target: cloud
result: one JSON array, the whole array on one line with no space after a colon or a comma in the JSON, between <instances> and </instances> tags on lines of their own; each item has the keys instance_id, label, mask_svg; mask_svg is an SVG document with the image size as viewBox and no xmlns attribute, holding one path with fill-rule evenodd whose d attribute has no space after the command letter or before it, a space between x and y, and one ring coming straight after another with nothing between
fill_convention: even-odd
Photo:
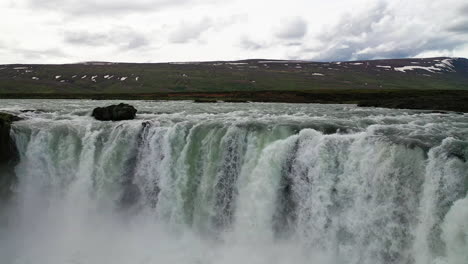
<instances>
[{"instance_id":1,"label":"cloud","mask_svg":"<svg viewBox=\"0 0 468 264\"><path fill-rule=\"evenodd\" d=\"M447 28L450 31L458 33L468 33L468 18L467 20L463 20L453 24ZM468 15L468 12L467 13Z\"/></svg>"},{"instance_id":2,"label":"cloud","mask_svg":"<svg viewBox=\"0 0 468 264\"><path fill-rule=\"evenodd\" d=\"M464 15L462 14L468 15L468 4L464 4L464 6L463 4L459 10L460 14Z\"/></svg>"},{"instance_id":3,"label":"cloud","mask_svg":"<svg viewBox=\"0 0 468 264\"><path fill-rule=\"evenodd\" d=\"M59 58L63 58L67 57L67 54L63 52L60 48L40 49L18 48L6 48L1 50L3 52L14 54L19 58L21 58L27 61L35 60L36 61L47 60Z\"/></svg>"},{"instance_id":4,"label":"cloud","mask_svg":"<svg viewBox=\"0 0 468 264\"><path fill-rule=\"evenodd\" d=\"M82 30L74 31L68 31L64 33L64 39L66 43L74 45L89 46L99 47L100 46L111 46L115 45L123 49L132 49L141 47L149 44L149 40L142 34L129 28L118 29L112 30L108 32L98 32L80 31Z\"/></svg>"},{"instance_id":5,"label":"cloud","mask_svg":"<svg viewBox=\"0 0 468 264\"><path fill-rule=\"evenodd\" d=\"M59 11L76 15L81 15L108 14L136 12L160 11L161 10L173 6L178 6L195 2L200 2L196 0L134 0L130 1L126 0L26 0L30 8L35 8Z\"/></svg>"},{"instance_id":6,"label":"cloud","mask_svg":"<svg viewBox=\"0 0 468 264\"><path fill-rule=\"evenodd\" d=\"M316 38L320 44L310 47L303 48L304 55L311 59L325 61L374 59L383 58L391 58L414 57L423 53L440 51L453 50L467 42L466 36L457 37L452 35L450 30L438 27L438 22L430 23L421 22L420 18L413 16L405 16L401 14L402 6L398 9L394 9L385 1L380 1L369 9L362 12L344 15L337 24L331 27L326 27ZM462 30L464 27L454 27L451 30Z\"/></svg>"},{"instance_id":7,"label":"cloud","mask_svg":"<svg viewBox=\"0 0 468 264\"><path fill-rule=\"evenodd\" d=\"M381 0L314 1L306 0L277 1L259 0L45 0L0 0L0 24L7 25L2 28L3 46L0 58L1 62L70 62L88 60L129 61L133 62L152 61L219 60L240 59L249 57L285 59L292 58L327 61L424 56L428 54L443 54L463 57L468 55L468 3L464 0L419 0L403 1ZM41 54L52 53L55 47L68 53L66 57L41 57ZM29 60L25 56L39 58ZM19 46L28 50L14 49Z\"/></svg>"},{"instance_id":8,"label":"cloud","mask_svg":"<svg viewBox=\"0 0 468 264\"><path fill-rule=\"evenodd\" d=\"M174 43L180 44L182 43L186 43L192 40L198 39L201 35L203 33L213 27L213 21L208 18L204 18L198 22L190 23L185 21L180 23L173 32L169 35L169 42Z\"/></svg>"},{"instance_id":9,"label":"cloud","mask_svg":"<svg viewBox=\"0 0 468 264\"><path fill-rule=\"evenodd\" d=\"M279 29L277 30L275 35L279 38L284 39L298 39L304 37L307 32L307 24L303 19L299 17L295 17L284 21L283 22Z\"/></svg>"},{"instance_id":10,"label":"cloud","mask_svg":"<svg viewBox=\"0 0 468 264\"><path fill-rule=\"evenodd\" d=\"M258 50L266 47L265 46L265 45L254 41L249 38L245 36L241 39L240 43L240 47L243 49L248 50Z\"/></svg>"}]
</instances>

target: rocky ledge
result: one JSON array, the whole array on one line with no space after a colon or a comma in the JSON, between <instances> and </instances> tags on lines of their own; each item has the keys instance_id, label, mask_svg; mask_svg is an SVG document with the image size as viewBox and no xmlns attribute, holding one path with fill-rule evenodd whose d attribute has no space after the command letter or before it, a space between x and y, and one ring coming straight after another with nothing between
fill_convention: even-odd
<instances>
[{"instance_id":1,"label":"rocky ledge","mask_svg":"<svg viewBox=\"0 0 468 264\"><path fill-rule=\"evenodd\" d=\"M15 121L17 121L21 119L11 114L4 113L0 113L0 201L1 201L7 198L11 192L11 187L15 180L14 169L15 164L18 160L18 154L14 140L10 137L11 124Z\"/></svg>"}]
</instances>

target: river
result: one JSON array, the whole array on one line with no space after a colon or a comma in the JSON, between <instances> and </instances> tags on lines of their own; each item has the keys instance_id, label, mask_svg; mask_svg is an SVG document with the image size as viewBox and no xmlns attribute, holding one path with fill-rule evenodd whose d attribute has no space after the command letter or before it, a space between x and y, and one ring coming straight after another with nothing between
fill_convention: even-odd
<instances>
[{"instance_id":1,"label":"river","mask_svg":"<svg viewBox=\"0 0 468 264\"><path fill-rule=\"evenodd\" d=\"M109 105L117 101L67 100L0 100L0 111L14 113L24 119L14 123L11 134L21 155L15 170L18 180L13 189L14 195L9 205L1 210L0 229L0 252L1 264L144 264L163 263L186 264L303 264L468 264L468 114L370 108L342 105L255 103L214 103L130 101L138 110L136 120L116 122L98 122L89 115L94 107Z\"/></svg>"}]
</instances>

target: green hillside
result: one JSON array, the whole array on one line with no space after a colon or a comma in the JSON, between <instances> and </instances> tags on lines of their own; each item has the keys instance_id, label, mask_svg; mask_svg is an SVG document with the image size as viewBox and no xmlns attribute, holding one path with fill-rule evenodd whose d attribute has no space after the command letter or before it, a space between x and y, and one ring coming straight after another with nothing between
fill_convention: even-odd
<instances>
[{"instance_id":1,"label":"green hillside","mask_svg":"<svg viewBox=\"0 0 468 264\"><path fill-rule=\"evenodd\" d=\"M324 62L252 60L229 62L158 63L153 64L106 63L98 62L58 65L0 65L0 94L132 94L184 92L218 92L237 91L241 92L264 91L301 91L361 89L372 90L461 90L468 89L468 59L431 58L429 59L405 59L322 63Z\"/></svg>"}]
</instances>

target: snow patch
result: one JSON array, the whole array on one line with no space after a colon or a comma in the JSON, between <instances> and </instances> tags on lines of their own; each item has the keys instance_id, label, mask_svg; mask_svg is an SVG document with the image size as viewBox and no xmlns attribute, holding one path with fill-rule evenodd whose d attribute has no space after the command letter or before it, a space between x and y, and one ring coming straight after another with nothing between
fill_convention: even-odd
<instances>
[{"instance_id":1,"label":"snow patch","mask_svg":"<svg viewBox=\"0 0 468 264\"><path fill-rule=\"evenodd\" d=\"M17 70L24 70L29 68L27 67L15 67L12 69Z\"/></svg>"},{"instance_id":2,"label":"snow patch","mask_svg":"<svg viewBox=\"0 0 468 264\"><path fill-rule=\"evenodd\" d=\"M76 64L91 65L101 66L108 65L112 65L117 63L109 62L105 62L95 61L91 61L89 62L84 62L78 63Z\"/></svg>"},{"instance_id":3,"label":"snow patch","mask_svg":"<svg viewBox=\"0 0 468 264\"><path fill-rule=\"evenodd\" d=\"M120 81L125 81L128 77L122 77L121 76Z\"/></svg>"},{"instance_id":4,"label":"snow patch","mask_svg":"<svg viewBox=\"0 0 468 264\"><path fill-rule=\"evenodd\" d=\"M287 63L297 63L306 62L304 61L287 60L283 60L275 61L271 61L265 60L267 61L259 61L257 62L261 64L264 63L272 63L272 64L276 63L280 64Z\"/></svg>"},{"instance_id":5,"label":"snow patch","mask_svg":"<svg viewBox=\"0 0 468 264\"><path fill-rule=\"evenodd\" d=\"M135 81L139 81L139 76L137 76L136 78L135 76Z\"/></svg>"},{"instance_id":6,"label":"snow patch","mask_svg":"<svg viewBox=\"0 0 468 264\"><path fill-rule=\"evenodd\" d=\"M63 76L60 75L58 75L54 77L56 78L54 79L59 79Z\"/></svg>"},{"instance_id":7,"label":"snow patch","mask_svg":"<svg viewBox=\"0 0 468 264\"><path fill-rule=\"evenodd\" d=\"M96 82L96 77L97 79L98 75L94 75L96 76L92 76L91 79L93 82Z\"/></svg>"},{"instance_id":8,"label":"snow patch","mask_svg":"<svg viewBox=\"0 0 468 264\"><path fill-rule=\"evenodd\" d=\"M32 80L39 80L39 78L37 77L32 77Z\"/></svg>"},{"instance_id":9,"label":"snow patch","mask_svg":"<svg viewBox=\"0 0 468 264\"><path fill-rule=\"evenodd\" d=\"M363 63L348 63L351 65L363 65Z\"/></svg>"},{"instance_id":10,"label":"snow patch","mask_svg":"<svg viewBox=\"0 0 468 264\"><path fill-rule=\"evenodd\" d=\"M418 69L428 71L430 72L441 71L441 69L433 66L428 67L418 66L405 66L401 67L395 67L394 70L396 71L403 72L410 71Z\"/></svg>"},{"instance_id":11,"label":"snow patch","mask_svg":"<svg viewBox=\"0 0 468 264\"><path fill-rule=\"evenodd\" d=\"M168 64L179 65L198 65L201 63L199 62L172 62Z\"/></svg>"},{"instance_id":12,"label":"snow patch","mask_svg":"<svg viewBox=\"0 0 468 264\"><path fill-rule=\"evenodd\" d=\"M378 65L375 67L382 68L390 69L393 67L389 66L386 66Z\"/></svg>"},{"instance_id":13,"label":"snow patch","mask_svg":"<svg viewBox=\"0 0 468 264\"><path fill-rule=\"evenodd\" d=\"M80 78L83 79L87 78L87 75L85 75Z\"/></svg>"},{"instance_id":14,"label":"snow patch","mask_svg":"<svg viewBox=\"0 0 468 264\"><path fill-rule=\"evenodd\" d=\"M455 68L453 64L453 60L451 59L445 59L441 61L442 62L434 65L437 67L438 67L451 71L455 72Z\"/></svg>"},{"instance_id":15,"label":"snow patch","mask_svg":"<svg viewBox=\"0 0 468 264\"><path fill-rule=\"evenodd\" d=\"M316 76L324 76L324 74L318 73L314 73L311 75Z\"/></svg>"}]
</instances>

